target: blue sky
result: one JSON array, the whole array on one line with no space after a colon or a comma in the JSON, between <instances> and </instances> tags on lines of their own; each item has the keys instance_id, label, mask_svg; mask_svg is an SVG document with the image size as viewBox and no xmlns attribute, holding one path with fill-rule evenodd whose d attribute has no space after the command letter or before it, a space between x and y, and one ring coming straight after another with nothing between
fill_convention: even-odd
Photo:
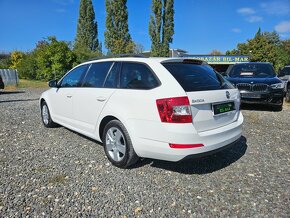
<instances>
[{"instance_id":1,"label":"blue sky","mask_svg":"<svg viewBox=\"0 0 290 218\"><path fill-rule=\"evenodd\" d=\"M192 54L209 54L214 48L223 52L227 50L235 48L238 42L244 42L248 39L253 37L260 26L263 31L271 31L276 30L282 39L290 39L290 0L182 0L175 0L175 32L171 48L178 48L186 50ZM29 51L35 47L36 42L50 35L54 35L60 40L73 41L75 37L78 16L79 0L0 0L0 52L7 52L15 50ZM146 50L150 50L150 38L148 32L148 24L151 11L151 0L128 0L127 4L129 16L129 27L130 33L134 41L142 44ZM99 37L100 41L104 42L105 21L105 0L93 0L93 3L98 24Z\"/></svg>"}]
</instances>

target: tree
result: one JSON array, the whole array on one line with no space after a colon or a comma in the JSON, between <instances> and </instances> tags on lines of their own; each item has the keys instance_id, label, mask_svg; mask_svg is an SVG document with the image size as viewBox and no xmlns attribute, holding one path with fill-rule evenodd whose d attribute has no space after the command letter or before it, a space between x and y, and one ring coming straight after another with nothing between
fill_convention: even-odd
<instances>
[{"instance_id":1,"label":"tree","mask_svg":"<svg viewBox=\"0 0 290 218\"><path fill-rule=\"evenodd\" d=\"M27 53L23 55L23 57L19 63L17 67L18 72L19 76L19 78L25 79L29 79L34 80L37 78L37 73L36 75L37 66L35 50L31 52Z\"/></svg>"},{"instance_id":2,"label":"tree","mask_svg":"<svg viewBox=\"0 0 290 218\"><path fill-rule=\"evenodd\" d=\"M280 39L279 34L275 31L271 32L264 32L263 34L266 39L268 42L277 46L281 46L282 44L281 40Z\"/></svg>"},{"instance_id":3,"label":"tree","mask_svg":"<svg viewBox=\"0 0 290 218\"><path fill-rule=\"evenodd\" d=\"M132 53L135 45L131 38L129 33L128 22L128 13L126 4L128 0L106 0L106 22L105 41L105 45L108 50L108 53L117 54Z\"/></svg>"},{"instance_id":4,"label":"tree","mask_svg":"<svg viewBox=\"0 0 290 218\"><path fill-rule=\"evenodd\" d=\"M10 67L11 63L11 54L7 53L0 53L0 69L8 69Z\"/></svg>"},{"instance_id":5,"label":"tree","mask_svg":"<svg viewBox=\"0 0 290 218\"><path fill-rule=\"evenodd\" d=\"M134 49L133 53L136 54L141 54L144 50L144 46L143 45L139 43L135 43Z\"/></svg>"},{"instance_id":6,"label":"tree","mask_svg":"<svg viewBox=\"0 0 290 218\"><path fill-rule=\"evenodd\" d=\"M152 0L152 9L153 15L152 13L150 17L149 28L149 33L151 40L151 56L162 56L166 57L169 56L169 44L172 43L173 39L174 29L174 0Z\"/></svg>"},{"instance_id":7,"label":"tree","mask_svg":"<svg viewBox=\"0 0 290 218\"><path fill-rule=\"evenodd\" d=\"M99 44L98 37L97 22L95 22L95 15L93 7L92 0L81 0L80 3L79 15L77 29L77 33L74 47L75 47L76 51L78 49L92 51L99 51Z\"/></svg>"},{"instance_id":8,"label":"tree","mask_svg":"<svg viewBox=\"0 0 290 218\"><path fill-rule=\"evenodd\" d=\"M210 53L210 55L222 55L224 54L220 51L215 49L211 51L213 52Z\"/></svg>"},{"instance_id":9,"label":"tree","mask_svg":"<svg viewBox=\"0 0 290 218\"><path fill-rule=\"evenodd\" d=\"M19 64L23 58L24 57L24 53L20 51L13 51L11 54L11 63L10 68L15 69L17 69Z\"/></svg>"},{"instance_id":10,"label":"tree","mask_svg":"<svg viewBox=\"0 0 290 218\"><path fill-rule=\"evenodd\" d=\"M262 32L260 27L257 32L254 37L255 38L250 39L245 43L238 43L237 48L231 51L227 51L226 54L239 55L249 55L249 58L251 61L268 62L272 63L276 71L280 68L286 65L290 60L290 52L287 52L287 48L284 43L284 42L280 40L279 35L275 31L271 32Z\"/></svg>"},{"instance_id":11,"label":"tree","mask_svg":"<svg viewBox=\"0 0 290 218\"><path fill-rule=\"evenodd\" d=\"M62 41L58 41L55 36L50 36L46 40L40 41L37 45L36 49L34 50L35 54L35 59L37 67L36 72L36 79L43 80L58 79L65 74L65 72L72 68L73 64L76 60L74 53L69 49L69 43Z\"/></svg>"}]
</instances>

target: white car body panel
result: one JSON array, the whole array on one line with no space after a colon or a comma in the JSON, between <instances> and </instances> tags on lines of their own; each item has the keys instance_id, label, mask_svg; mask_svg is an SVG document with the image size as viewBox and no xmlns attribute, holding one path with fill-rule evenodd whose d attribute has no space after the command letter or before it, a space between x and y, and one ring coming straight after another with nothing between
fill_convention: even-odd
<instances>
[{"instance_id":1,"label":"white car body panel","mask_svg":"<svg viewBox=\"0 0 290 218\"><path fill-rule=\"evenodd\" d=\"M101 142L103 137L99 134L101 121L108 116L114 117L122 122L128 131L136 154L141 157L152 158L173 161L178 161L190 155L202 153L217 149L229 144L235 141L241 137L242 131L243 116L239 109L240 102L239 91L235 89L193 92L186 92L169 72L159 63L162 61L173 61L177 59L168 59L121 58L101 61L130 61L147 64L157 76L161 83L158 87L149 90L145 90L102 88L53 88L43 93L40 99L47 102L53 121L82 134ZM156 103L156 99L175 97L188 96L191 107L193 123L165 123L161 122ZM236 110L216 116L213 115L212 108L212 104L224 102L234 101ZM203 143L204 147L185 149L173 149L169 147L169 143L186 144L194 144ZM196 99L203 99L202 102L195 102ZM230 95L229 99L226 96L226 90ZM93 61L87 63L101 62L99 61Z\"/></svg>"},{"instance_id":2,"label":"white car body panel","mask_svg":"<svg viewBox=\"0 0 290 218\"><path fill-rule=\"evenodd\" d=\"M97 88L78 88L77 92L75 92L73 99L73 115L76 122L77 128L81 129L91 134L95 132L97 122L100 115L102 111L104 106L106 105L109 100L111 96L115 91L115 89Z\"/></svg>"}]
</instances>

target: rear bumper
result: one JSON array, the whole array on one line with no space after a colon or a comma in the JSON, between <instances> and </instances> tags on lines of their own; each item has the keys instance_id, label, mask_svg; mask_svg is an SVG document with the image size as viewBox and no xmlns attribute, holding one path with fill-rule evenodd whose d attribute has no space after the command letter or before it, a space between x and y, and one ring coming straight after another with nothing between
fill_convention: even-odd
<instances>
[{"instance_id":1,"label":"rear bumper","mask_svg":"<svg viewBox=\"0 0 290 218\"><path fill-rule=\"evenodd\" d=\"M241 102L243 103L247 103L272 105L282 105L283 103L284 91L283 89L279 89L277 90L270 91L264 92L249 92L241 91Z\"/></svg>"},{"instance_id":2,"label":"rear bumper","mask_svg":"<svg viewBox=\"0 0 290 218\"><path fill-rule=\"evenodd\" d=\"M189 155L182 159L183 160L188 159L192 159L199 158L211 155L217 153L226 149L228 149L236 145L241 139L241 137L239 138L235 141L229 144L224 146L217 149L202 153L195 154Z\"/></svg>"},{"instance_id":3,"label":"rear bumper","mask_svg":"<svg viewBox=\"0 0 290 218\"><path fill-rule=\"evenodd\" d=\"M241 137L242 131L243 115L240 113L238 120L232 123L222 127L215 129L202 132L196 132L192 124L186 125L175 125L175 128L163 128L162 131L155 130L156 134L159 135L159 139L155 137L154 139L150 138L138 137L132 138L133 145L136 152L138 156L142 157L172 161L176 162L188 157L196 156L196 157L208 155L212 153L220 150L229 145L234 145L237 140ZM203 147L182 149L170 148L169 143L184 144L203 144ZM146 124L141 127L146 128ZM150 131L149 128L146 132ZM151 131L153 128L151 126Z\"/></svg>"}]
</instances>

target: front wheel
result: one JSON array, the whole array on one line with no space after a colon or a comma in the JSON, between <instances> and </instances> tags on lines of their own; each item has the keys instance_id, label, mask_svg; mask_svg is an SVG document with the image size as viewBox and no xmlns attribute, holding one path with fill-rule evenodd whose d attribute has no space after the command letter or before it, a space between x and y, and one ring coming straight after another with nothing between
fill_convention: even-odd
<instances>
[{"instance_id":1,"label":"front wheel","mask_svg":"<svg viewBox=\"0 0 290 218\"><path fill-rule=\"evenodd\" d=\"M104 149L107 157L112 164L120 168L126 168L134 164L138 161L139 158L135 152L128 132L123 124L118 120L111 120L105 127L102 138L103 142Z\"/></svg>"},{"instance_id":2,"label":"front wheel","mask_svg":"<svg viewBox=\"0 0 290 218\"><path fill-rule=\"evenodd\" d=\"M41 104L41 115L42 121L45 127L49 128L53 128L54 127L58 125L52 121L51 117L50 112L48 107L45 101Z\"/></svg>"}]
</instances>

